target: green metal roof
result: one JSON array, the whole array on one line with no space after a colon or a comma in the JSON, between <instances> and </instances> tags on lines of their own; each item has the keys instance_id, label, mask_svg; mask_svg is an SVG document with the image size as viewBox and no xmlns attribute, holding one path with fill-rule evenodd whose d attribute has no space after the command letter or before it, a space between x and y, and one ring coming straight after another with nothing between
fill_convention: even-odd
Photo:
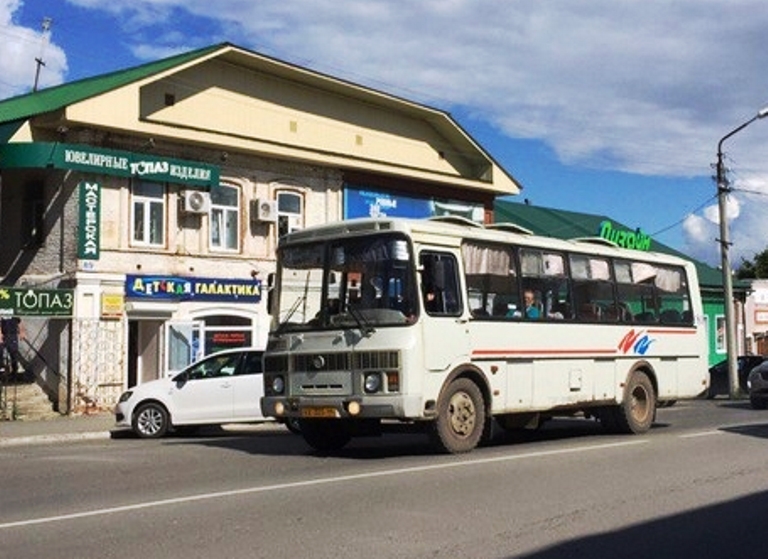
<instances>
[{"instance_id":1,"label":"green metal roof","mask_svg":"<svg viewBox=\"0 0 768 559\"><path fill-rule=\"evenodd\" d=\"M536 206L501 200L496 200L494 208L494 219L496 223L510 222L530 229L534 234L563 239L599 236L601 225L604 221L609 220L619 229L634 230L608 216L589 214ZM652 238L650 250L662 253L674 255L691 261L696 266L700 285L703 289L713 289L722 290L723 283L721 271L686 255L653 239ZM748 284L738 285L734 284L735 289L745 289Z\"/></svg>"},{"instance_id":2,"label":"green metal roof","mask_svg":"<svg viewBox=\"0 0 768 559\"><path fill-rule=\"evenodd\" d=\"M76 81L0 101L0 125L56 110L126 85L207 55L229 44L221 43L131 68Z\"/></svg>"}]
</instances>

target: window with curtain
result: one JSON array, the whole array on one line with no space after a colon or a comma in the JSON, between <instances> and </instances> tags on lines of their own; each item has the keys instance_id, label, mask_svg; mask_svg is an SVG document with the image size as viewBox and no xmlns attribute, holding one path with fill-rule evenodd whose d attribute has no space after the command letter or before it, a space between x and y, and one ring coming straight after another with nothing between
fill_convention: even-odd
<instances>
[{"instance_id":1,"label":"window with curtain","mask_svg":"<svg viewBox=\"0 0 768 559\"><path fill-rule=\"evenodd\" d=\"M474 318L504 318L515 317L520 308L518 277L513 253L511 248L503 245L482 245L469 242L462 244L462 253L464 261L470 309Z\"/></svg>"}]
</instances>

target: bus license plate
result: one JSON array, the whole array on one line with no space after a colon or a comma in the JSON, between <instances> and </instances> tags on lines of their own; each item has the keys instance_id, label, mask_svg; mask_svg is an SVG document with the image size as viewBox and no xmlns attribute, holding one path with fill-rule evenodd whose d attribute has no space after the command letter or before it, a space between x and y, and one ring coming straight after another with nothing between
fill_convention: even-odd
<instances>
[{"instance_id":1,"label":"bus license plate","mask_svg":"<svg viewBox=\"0 0 768 559\"><path fill-rule=\"evenodd\" d=\"M305 407L301 409L301 416L311 418L334 418L338 417L336 409L332 407Z\"/></svg>"}]
</instances>

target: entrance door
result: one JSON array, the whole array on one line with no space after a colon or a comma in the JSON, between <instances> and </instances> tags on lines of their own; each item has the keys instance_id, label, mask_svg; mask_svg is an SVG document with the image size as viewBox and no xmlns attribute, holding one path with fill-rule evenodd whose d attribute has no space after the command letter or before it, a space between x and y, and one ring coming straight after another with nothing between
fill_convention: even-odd
<instances>
[{"instance_id":1,"label":"entrance door","mask_svg":"<svg viewBox=\"0 0 768 559\"><path fill-rule=\"evenodd\" d=\"M167 345L165 370L168 376L172 376L179 372L193 362L200 359L204 353L204 348L202 342L203 321L168 321L166 325L166 335Z\"/></svg>"},{"instance_id":2,"label":"entrance door","mask_svg":"<svg viewBox=\"0 0 768 559\"><path fill-rule=\"evenodd\" d=\"M146 319L130 319L129 323L128 356L128 386L138 385L162 377L163 360L161 360L161 338L163 321Z\"/></svg>"},{"instance_id":3,"label":"entrance door","mask_svg":"<svg viewBox=\"0 0 768 559\"><path fill-rule=\"evenodd\" d=\"M454 254L440 251L424 250L418 255L421 271L421 291L426 315L422 321L424 361L429 371L444 371L453 363L467 360L469 352L469 340L466 321L462 316L463 304L460 288L458 260Z\"/></svg>"}]
</instances>

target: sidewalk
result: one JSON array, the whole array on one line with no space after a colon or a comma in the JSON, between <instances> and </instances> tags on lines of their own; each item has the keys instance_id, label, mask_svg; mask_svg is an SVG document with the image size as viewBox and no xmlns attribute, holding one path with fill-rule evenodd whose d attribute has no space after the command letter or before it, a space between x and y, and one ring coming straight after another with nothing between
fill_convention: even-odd
<instances>
[{"instance_id":1,"label":"sidewalk","mask_svg":"<svg viewBox=\"0 0 768 559\"><path fill-rule=\"evenodd\" d=\"M102 439L109 439L111 430L115 424L114 414L105 412L91 415L63 416L50 419L36 420L0 421L0 448L10 446L66 441L71 440Z\"/></svg>"}]
</instances>

